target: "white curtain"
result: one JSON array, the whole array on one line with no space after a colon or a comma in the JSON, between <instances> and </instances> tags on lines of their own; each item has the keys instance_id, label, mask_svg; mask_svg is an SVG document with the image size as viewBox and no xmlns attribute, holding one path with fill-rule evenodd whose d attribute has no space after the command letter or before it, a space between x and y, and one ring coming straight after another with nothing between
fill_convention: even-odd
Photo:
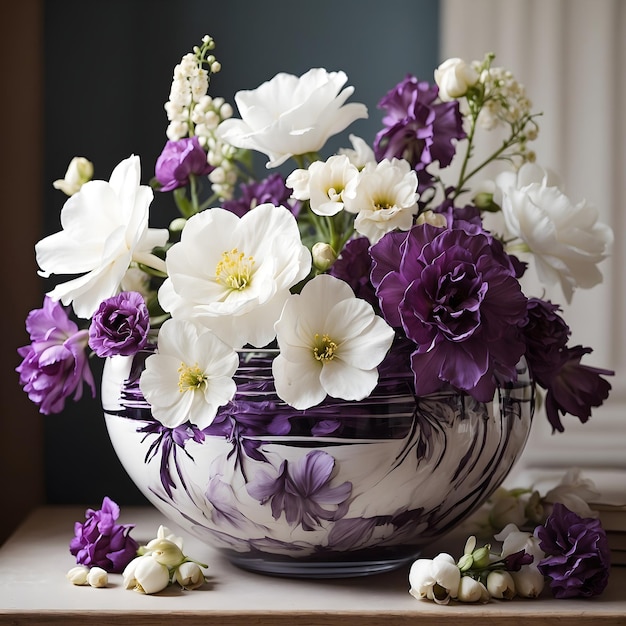
<instances>
[{"instance_id":1,"label":"white curtain","mask_svg":"<svg viewBox=\"0 0 626 626\"><path fill-rule=\"evenodd\" d=\"M593 347L594 351L583 363L616 370L611 396L604 406L594 410L591 420L584 425L569 416L564 419L565 434L553 434L542 412L537 413L530 440L523 457L524 466L626 466L626 330L624 321L626 314L626 72L626 4L621 0L441 0L441 58L460 57L468 61L482 59L487 51L496 53L495 65L507 67L526 88L535 110L543 112L538 139L533 143L538 163L554 170L559 174L569 196L574 200L586 199L598 207L602 220L611 225L615 233L613 254L602 266L605 281L599 287L575 293L571 305L563 307L565 318L572 330L572 343ZM555 302L564 303L563 295L557 291L546 294Z\"/></svg>"}]
</instances>

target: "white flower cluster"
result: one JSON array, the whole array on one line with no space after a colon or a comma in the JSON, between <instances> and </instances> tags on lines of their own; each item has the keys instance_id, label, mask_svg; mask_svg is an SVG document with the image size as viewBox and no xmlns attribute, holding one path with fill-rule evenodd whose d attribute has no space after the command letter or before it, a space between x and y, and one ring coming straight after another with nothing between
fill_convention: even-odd
<instances>
[{"instance_id":1,"label":"white flower cluster","mask_svg":"<svg viewBox=\"0 0 626 626\"><path fill-rule=\"evenodd\" d=\"M95 567L89 568L83 565L78 565L73 567L67 572L66 577L72 584L79 586L86 586L88 585L95 588L103 588L108 586L108 574L102 567Z\"/></svg>"},{"instance_id":2,"label":"white flower cluster","mask_svg":"<svg viewBox=\"0 0 626 626\"><path fill-rule=\"evenodd\" d=\"M431 600L438 604L447 604L452 600L468 603L487 603L492 599L509 600L515 597L536 598L544 589L544 578L537 568L537 563L546 556L539 546L538 540L530 533L520 531L515 525L510 524L495 538L503 543L500 554L492 553L490 544L476 549L476 539L473 535L468 538L463 554L457 562L450 554L440 553L433 559L419 559L412 564L409 574L410 594L416 598ZM513 570L507 570L506 558L522 550L532 556L534 561Z\"/></svg>"},{"instance_id":3,"label":"white flower cluster","mask_svg":"<svg viewBox=\"0 0 626 626\"><path fill-rule=\"evenodd\" d=\"M183 539L173 535L167 527L160 526L157 533L157 537L152 540L139 552L143 552L130 562L122 574L124 587L145 594L152 594L160 592L172 583L177 582L184 590L191 590L200 587L205 581L205 576L201 568L209 567L183 555Z\"/></svg>"},{"instance_id":4,"label":"white flower cluster","mask_svg":"<svg viewBox=\"0 0 626 626\"><path fill-rule=\"evenodd\" d=\"M489 130L503 122L513 125L519 123L531 114L532 103L527 96L523 85L516 80L511 71L501 67L485 67L485 63L480 61L474 61L471 66L479 75L479 83L484 84L485 98L485 103L479 117L479 122L481 126Z\"/></svg>"},{"instance_id":5,"label":"white flower cluster","mask_svg":"<svg viewBox=\"0 0 626 626\"><path fill-rule=\"evenodd\" d=\"M233 110L230 104L220 97L213 98L207 94L211 75L220 71L221 66L213 54L208 53L216 47L211 36L204 35L201 47L194 47L194 51L184 55L180 63L175 66L168 102L164 106L169 122L166 133L169 140L176 141L189 136L197 136L201 146L207 150L207 162L215 168L209 177L213 185L213 190L219 198L226 199L232 197L233 189L237 179L234 162L236 152L235 148L217 138L215 131L220 123L233 115Z\"/></svg>"}]
</instances>

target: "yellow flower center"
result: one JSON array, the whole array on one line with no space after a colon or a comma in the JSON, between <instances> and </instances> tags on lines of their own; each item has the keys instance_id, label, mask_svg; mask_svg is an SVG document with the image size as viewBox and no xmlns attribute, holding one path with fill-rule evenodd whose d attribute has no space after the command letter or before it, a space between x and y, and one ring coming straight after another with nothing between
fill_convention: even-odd
<instances>
[{"instance_id":1,"label":"yellow flower center","mask_svg":"<svg viewBox=\"0 0 626 626\"><path fill-rule=\"evenodd\" d=\"M378 199L374 201L374 210L378 211L381 210L386 210L391 209L394 205L393 203L388 201L384 199Z\"/></svg>"},{"instance_id":2,"label":"yellow flower center","mask_svg":"<svg viewBox=\"0 0 626 626\"><path fill-rule=\"evenodd\" d=\"M181 394L182 393L188 391L195 391L200 389L206 385L207 377L201 368L196 364L193 366L189 366L182 362L179 368L178 367L179 377L178 387Z\"/></svg>"},{"instance_id":3,"label":"yellow flower center","mask_svg":"<svg viewBox=\"0 0 626 626\"><path fill-rule=\"evenodd\" d=\"M232 249L223 253L220 260L217 265L215 272L217 280L230 289L240 291L244 289L250 284L255 261L252 256L246 256L244 252L239 252L237 248Z\"/></svg>"},{"instance_id":4,"label":"yellow flower center","mask_svg":"<svg viewBox=\"0 0 626 626\"><path fill-rule=\"evenodd\" d=\"M323 363L333 359L338 348L337 343L332 340L327 334L320 336L317 332L315 335L315 343L313 347L313 352L315 359Z\"/></svg>"}]
</instances>

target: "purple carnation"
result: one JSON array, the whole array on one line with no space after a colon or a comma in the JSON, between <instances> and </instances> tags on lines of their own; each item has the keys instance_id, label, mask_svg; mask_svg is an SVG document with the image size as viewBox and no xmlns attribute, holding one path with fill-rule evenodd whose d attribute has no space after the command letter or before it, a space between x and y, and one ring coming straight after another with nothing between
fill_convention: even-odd
<instances>
[{"instance_id":1,"label":"purple carnation","mask_svg":"<svg viewBox=\"0 0 626 626\"><path fill-rule=\"evenodd\" d=\"M411 358L416 394L421 395L435 392L448 383L482 401L493 400L497 379L515 380L517 363L526 349L519 330L526 317L526 299L516 278L514 267L500 242L473 225L460 223L453 229L444 229L425 224L413 227L408 233L389 232L370 250L374 263L371 276L386 320L391 326L403 329L406 335L416 346Z\"/></svg>"},{"instance_id":2,"label":"purple carnation","mask_svg":"<svg viewBox=\"0 0 626 626\"><path fill-rule=\"evenodd\" d=\"M214 169L207 162L207 154L200 145L198 138L195 136L190 138L185 138L175 141L168 141L157 160L155 170L155 176L160 185L160 191L169 191L188 185L191 174L200 176L207 175Z\"/></svg>"},{"instance_id":3,"label":"purple carnation","mask_svg":"<svg viewBox=\"0 0 626 626\"><path fill-rule=\"evenodd\" d=\"M139 292L123 292L102 302L93 317L89 330L89 345L99 357L107 357L117 355L130 356L135 354L146 345L150 328L150 316L143 297Z\"/></svg>"},{"instance_id":4,"label":"purple carnation","mask_svg":"<svg viewBox=\"0 0 626 626\"><path fill-rule=\"evenodd\" d=\"M560 307L550 302L535 298L529 298L527 308L528 318L523 330L526 343L526 358L538 383L545 387L553 375L561 366L563 359L562 355L570 336L570 330L563 318L559 315Z\"/></svg>"},{"instance_id":5,"label":"purple carnation","mask_svg":"<svg viewBox=\"0 0 626 626\"><path fill-rule=\"evenodd\" d=\"M608 396L611 389L610 383L601 376L612 376L614 371L583 365L580 362L583 356L592 352L591 348L580 346L576 346L562 350L562 359L561 365L549 380L541 382L547 390L545 402L547 418L555 431L563 432L564 428L560 419L559 413L575 415L583 424L590 418L592 407L599 407Z\"/></svg>"},{"instance_id":6,"label":"purple carnation","mask_svg":"<svg viewBox=\"0 0 626 626\"><path fill-rule=\"evenodd\" d=\"M538 570L550 580L550 585L555 598L588 597L599 595L607 587L610 564L610 551L606 534L599 520L591 518L582 518L560 503L555 503L553 511L543 526L538 526L535 530L535 535L539 540L539 545L547 556L538 563Z\"/></svg>"},{"instance_id":7,"label":"purple carnation","mask_svg":"<svg viewBox=\"0 0 626 626\"><path fill-rule=\"evenodd\" d=\"M290 209L297 216L301 206L301 202L291 203L290 198L292 193L291 189L287 187L283 178L279 173L273 173L264 180L247 183L240 184L240 195L238 199L225 201L222 206L226 209L241 217L250 210L261 204L270 203L276 206L283 206Z\"/></svg>"},{"instance_id":8,"label":"purple carnation","mask_svg":"<svg viewBox=\"0 0 626 626\"><path fill-rule=\"evenodd\" d=\"M87 509L85 515L87 520L83 523L76 522L74 528L75 536L70 543L70 553L75 556L77 563L89 567L97 566L111 573L120 573L137 554L138 544L129 534L134 525L116 524L120 511L119 506L113 501L105 496L100 510Z\"/></svg>"},{"instance_id":9,"label":"purple carnation","mask_svg":"<svg viewBox=\"0 0 626 626\"><path fill-rule=\"evenodd\" d=\"M385 127L375 136L374 147L375 155L377 160L396 157L406 159L418 173L420 193L431 179L430 175L424 175L426 167L433 162L438 161L441 168L449 166L456 150L453 140L463 139L466 135L463 129L462 118L457 101L443 102L438 101L438 87L416 79L409 75L388 93L379 103L379 107L387 112L382 121Z\"/></svg>"},{"instance_id":10,"label":"purple carnation","mask_svg":"<svg viewBox=\"0 0 626 626\"><path fill-rule=\"evenodd\" d=\"M26 320L26 327L32 344L18 348L17 352L23 360L16 370L20 375L20 382L32 402L38 405L41 413L46 414L60 413L64 407L66 398L73 395L73 400L79 400L82 396L84 382L88 385L95 397L95 384L89 365L87 353L88 332L79 328L68 316L65 308L58 302L46 296L42 309L31 310Z\"/></svg>"}]
</instances>

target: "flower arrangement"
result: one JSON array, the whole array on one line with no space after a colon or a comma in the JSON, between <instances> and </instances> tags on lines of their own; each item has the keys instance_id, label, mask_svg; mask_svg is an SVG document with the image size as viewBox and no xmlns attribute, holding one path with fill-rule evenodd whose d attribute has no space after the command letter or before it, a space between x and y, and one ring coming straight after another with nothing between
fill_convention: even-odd
<instances>
[{"instance_id":1,"label":"flower arrangement","mask_svg":"<svg viewBox=\"0 0 626 626\"><path fill-rule=\"evenodd\" d=\"M592 348L569 345L570 332L557 304L524 293L520 280L528 268L521 255L532 254L543 283L560 285L568 302L577 287L590 288L602 280L597 264L608 255L613 235L590 204L572 202L538 164L529 146L539 127L522 85L505 69L493 66L493 54L472 63L450 58L436 69L434 85L409 75L378 103L385 115L372 146L351 134L351 146L327 157L321 155L327 139L368 114L365 105L347 101L353 92L344 73L315 68L298 77L281 73L256 89L235 94L239 119L224 99L207 94L211 76L220 70L211 36L207 36L176 67L166 108L168 138L149 186L141 184L140 158L134 154L117 165L108 180L92 180L94 166L82 156L75 159L55 186L70 196L61 211L62 230L39 241L34 248L42 277L76 275L56 285L25 321L32 342L20 349L19 381L43 414L62 412L67 397L80 398L85 386L96 393L87 352L103 357L132 354L153 346L139 385L157 420L170 429L187 423L205 429L237 391L233 377L242 347L278 349L272 367L277 393L284 402L299 410L316 406L328 396L353 401L365 399L378 384L378 368L390 354L400 354L412 374L417 397L450 386L483 402L492 399L498 381L515 382L518 362L525 357L537 384L545 390L546 413L554 430L563 431L562 415L572 414L584 422L609 395L608 371L581 363ZM155 193L171 193L180 214L166 230L149 227L150 204ZM284 179L278 172L258 181L250 167L254 151L266 155L269 170L293 160L296 168ZM481 133L500 132L505 136L498 150L477 164L474 153ZM491 162L508 167L494 180L479 179ZM494 213L503 218L501 232L487 226ZM456 168L455 181L445 177Z\"/></svg>"}]
</instances>

